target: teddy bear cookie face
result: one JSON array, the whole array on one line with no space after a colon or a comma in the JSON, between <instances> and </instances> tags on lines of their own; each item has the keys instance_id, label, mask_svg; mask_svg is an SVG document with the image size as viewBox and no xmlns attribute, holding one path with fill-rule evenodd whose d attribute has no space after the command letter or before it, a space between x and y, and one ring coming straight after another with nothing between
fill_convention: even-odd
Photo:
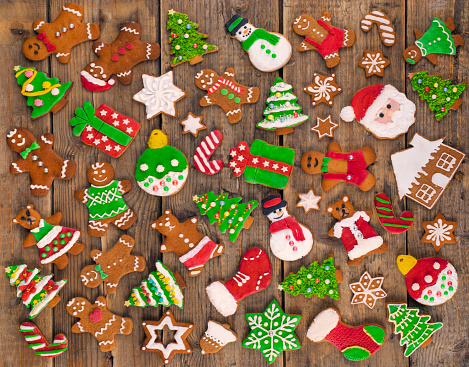
<instances>
[{"instance_id":1,"label":"teddy bear cookie face","mask_svg":"<svg viewBox=\"0 0 469 367\"><path fill-rule=\"evenodd\" d=\"M166 236L169 236L172 231L177 228L179 224L180 224L178 220L172 213L169 209L167 209L164 214L155 221L153 222L151 226L156 229L161 233ZM161 246L161 251L167 250L166 249L165 245Z\"/></svg>"},{"instance_id":2,"label":"teddy bear cookie face","mask_svg":"<svg viewBox=\"0 0 469 367\"><path fill-rule=\"evenodd\" d=\"M90 184L96 186L105 186L114 180L114 172L113 168L110 164L102 162L97 162L90 167L87 171L87 179Z\"/></svg>"},{"instance_id":3,"label":"teddy bear cookie face","mask_svg":"<svg viewBox=\"0 0 469 367\"><path fill-rule=\"evenodd\" d=\"M205 69L198 73L196 79L195 77L195 82L198 88L203 89L201 90L206 90L212 87L216 82L219 78L219 76L217 73L210 69Z\"/></svg>"},{"instance_id":4,"label":"teddy bear cookie face","mask_svg":"<svg viewBox=\"0 0 469 367\"><path fill-rule=\"evenodd\" d=\"M13 223L17 223L24 227L24 228L31 229L37 227L41 218L40 214L37 211L33 210L33 206L31 205L27 205L27 208L22 210L17 216L13 218Z\"/></svg>"},{"instance_id":5,"label":"teddy bear cookie face","mask_svg":"<svg viewBox=\"0 0 469 367\"><path fill-rule=\"evenodd\" d=\"M25 129L21 128L16 129L12 130L8 133L7 138L7 144L13 151L18 152L22 152L25 148L30 146L34 141L34 139L29 132Z\"/></svg>"},{"instance_id":6,"label":"teddy bear cookie face","mask_svg":"<svg viewBox=\"0 0 469 367\"><path fill-rule=\"evenodd\" d=\"M321 153L316 151L312 151L305 154L304 154L301 160L301 166L306 173L311 174L317 174L321 173L322 164L323 162L324 154Z\"/></svg>"},{"instance_id":7,"label":"teddy bear cookie face","mask_svg":"<svg viewBox=\"0 0 469 367\"><path fill-rule=\"evenodd\" d=\"M87 299L81 297L77 297L70 300L67 304L66 309L68 313L76 317L81 318L85 318L89 313L89 309L91 305Z\"/></svg>"},{"instance_id":8,"label":"teddy bear cookie face","mask_svg":"<svg viewBox=\"0 0 469 367\"><path fill-rule=\"evenodd\" d=\"M327 212L328 212L333 215L335 219L340 220L347 218L354 214L355 211L352 204L347 196L344 196L342 199L333 204L327 208Z\"/></svg>"}]
</instances>

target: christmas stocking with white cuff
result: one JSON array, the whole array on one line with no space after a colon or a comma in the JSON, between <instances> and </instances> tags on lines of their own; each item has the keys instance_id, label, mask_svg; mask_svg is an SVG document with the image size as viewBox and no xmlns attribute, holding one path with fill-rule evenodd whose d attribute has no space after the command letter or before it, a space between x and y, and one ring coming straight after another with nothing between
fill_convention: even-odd
<instances>
[{"instance_id":1,"label":"christmas stocking with white cuff","mask_svg":"<svg viewBox=\"0 0 469 367\"><path fill-rule=\"evenodd\" d=\"M268 287L271 281L271 264L267 254L262 249L256 248L252 248L243 254L238 271L229 281L216 281L207 286L206 291L210 301L217 310L225 317L232 315L236 312L239 302L244 298L252 294L260 291Z\"/></svg>"},{"instance_id":2,"label":"christmas stocking with white cuff","mask_svg":"<svg viewBox=\"0 0 469 367\"><path fill-rule=\"evenodd\" d=\"M386 337L384 328L375 324L370 324L353 327L341 322L339 312L333 308L328 308L319 313L315 318L309 328L307 334L307 338L316 343L326 341L331 343L343 353L344 357L350 360L355 361L363 360L375 353L382 347Z\"/></svg>"}]
</instances>

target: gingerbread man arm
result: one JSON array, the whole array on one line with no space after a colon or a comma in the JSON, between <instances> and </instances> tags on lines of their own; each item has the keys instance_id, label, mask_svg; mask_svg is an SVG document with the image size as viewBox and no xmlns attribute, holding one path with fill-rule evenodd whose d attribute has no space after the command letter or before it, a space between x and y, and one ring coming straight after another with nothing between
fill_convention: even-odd
<instances>
[{"instance_id":1,"label":"gingerbread man arm","mask_svg":"<svg viewBox=\"0 0 469 367\"><path fill-rule=\"evenodd\" d=\"M121 73L116 74L117 78L122 84L127 85L131 83L133 78L132 68L131 70L129 67L129 70L127 70Z\"/></svg>"},{"instance_id":2,"label":"gingerbread man arm","mask_svg":"<svg viewBox=\"0 0 469 367\"><path fill-rule=\"evenodd\" d=\"M373 211L371 210L366 210L368 211L364 211L370 218L371 220L373 213Z\"/></svg>"},{"instance_id":3,"label":"gingerbread man arm","mask_svg":"<svg viewBox=\"0 0 469 367\"><path fill-rule=\"evenodd\" d=\"M424 33L417 29L413 29L413 30L416 40L420 39L423 35Z\"/></svg>"},{"instance_id":4,"label":"gingerbread man arm","mask_svg":"<svg viewBox=\"0 0 469 367\"><path fill-rule=\"evenodd\" d=\"M227 69L226 69L223 75L225 79L230 80L233 82L235 82L234 77L235 79L235 70L233 68L229 68Z\"/></svg>"},{"instance_id":5,"label":"gingerbread man arm","mask_svg":"<svg viewBox=\"0 0 469 367\"><path fill-rule=\"evenodd\" d=\"M327 232L329 233L327 233L329 237L335 237L334 234L334 227L333 227Z\"/></svg>"},{"instance_id":6,"label":"gingerbread man arm","mask_svg":"<svg viewBox=\"0 0 469 367\"><path fill-rule=\"evenodd\" d=\"M135 242L134 238L128 235L122 235L117 242L110 251L116 252L119 253L124 253L125 255L129 255L131 251L135 244Z\"/></svg>"},{"instance_id":7,"label":"gingerbread man arm","mask_svg":"<svg viewBox=\"0 0 469 367\"><path fill-rule=\"evenodd\" d=\"M37 20L33 22L33 28L36 33L40 33L46 31L46 26L50 24L42 20Z\"/></svg>"},{"instance_id":8,"label":"gingerbread man arm","mask_svg":"<svg viewBox=\"0 0 469 367\"><path fill-rule=\"evenodd\" d=\"M63 47L59 50L62 52L57 52L55 53L57 60L61 63L67 63L70 61L71 55L71 48L73 47ZM55 52L57 50L56 48Z\"/></svg>"},{"instance_id":9,"label":"gingerbread man arm","mask_svg":"<svg viewBox=\"0 0 469 367\"><path fill-rule=\"evenodd\" d=\"M206 94L200 101L200 105L203 107L209 106L213 104L213 102L210 94Z\"/></svg>"},{"instance_id":10,"label":"gingerbread man arm","mask_svg":"<svg viewBox=\"0 0 469 367\"><path fill-rule=\"evenodd\" d=\"M28 234L23 242L23 247L29 247L35 245L37 242L33 234L32 233L28 233Z\"/></svg>"},{"instance_id":11,"label":"gingerbread man arm","mask_svg":"<svg viewBox=\"0 0 469 367\"><path fill-rule=\"evenodd\" d=\"M326 11L322 13L321 19L322 21L331 27L332 27L332 21L331 23L332 17L330 13L331 12Z\"/></svg>"},{"instance_id":12,"label":"gingerbread man arm","mask_svg":"<svg viewBox=\"0 0 469 367\"><path fill-rule=\"evenodd\" d=\"M338 152L338 153L342 152L340 147L339 143L335 142L331 142L328 146L328 151L334 152Z\"/></svg>"},{"instance_id":13,"label":"gingerbread man arm","mask_svg":"<svg viewBox=\"0 0 469 367\"><path fill-rule=\"evenodd\" d=\"M92 332L84 328L80 321L73 325L71 329L72 333L77 333Z\"/></svg>"},{"instance_id":14,"label":"gingerbread man arm","mask_svg":"<svg viewBox=\"0 0 469 367\"><path fill-rule=\"evenodd\" d=\"M125 194L126 193L131 189L132 185L131 181L129 180L123 180L118 182L119 191L121 194Z\"/></svg>"},{"instance_id":15,"label":"gingerbread man arm","mask_svg":"<svg viewBox=\"0 0 469 367\"><path fill-rule=\"evenodd\" d=\"M110 312L107 309L107 301L105 297L101 296L99 296L95 301L95 303L94 304L98 306L96 307L100 309L102 313L106 312Z\"/></svg>"},{"instance_id":16,"label":"gingerbread man arm","mask_svg":"<svg viewBox=\"0 0 469 367\"><path fill-rule=\"evenodd\" d=\"M99 264L101 261L103 253L102 251L98 250L95 249L90 252L90 255L93 260L96 264Z\"/></svg>"},{"instance_id":17,"label":"gingerbread man arm","mask_svg":"<svg viewBox=\"0 0 469 367\"><path fill-rule=\"evenodd\" d=\"M75 199L85 204L87 203L89 198L88 195L88 189L81 189L76 191L75 191L74 195Z\"/></svg>"},{"instance_id":18,"label":"gingerbread man arm","mask_svg":"<svg viewBox=\"0 0 469 367\"><path fill-rule=\"evenodd\" d=\"M197 231L198 218L196 217L192 217L183 222L183 225L187 226L188 230L191 231Z\"/></svg>"},{"instance_id":19,"label":"gingerbread man arm","mask_svg":"<svg viewBox=\"0 0 469 367\"><path fill-rule=\"evenodd\" d=\"M103 42L101 42L97 41L99 42L94 42L92 46L93 51L95 52L98 57L104 56L106 53L110 53L108 51L110 46L107 44Z\"/></svg>"},{"instance_id":20,"label":"gingerbread man arm","mask_svg":"<svg viewBox=\"0 0 469 367\"><path fill-rule=\"evenodd\" d=\"M316 48L316 46L315 46L310 43L306 41L303 41L299 44L298 49L301 53L302 51L315 50Z\"/></svg>"},{"instance_id":21,"label":"gingerbread man arm","mask_svg":"<svg viewBox=\"0 0 469 367\"><path fill-rule=\"evenodd\" d=\"M60 225L60 224L62 217L62 213L60 212L58 212L53 215L47 218L45 218L45 221L50 224L55 225Z\"/></svg>"},{"instance_id":22,"label":"gingerbread man arm","mask_svg":"<svg viewBox=\"0 0 469 367\"><path fill-rule=\"evenodd\" d=\"M42 148L47 149L52 149L53 144L54 142L54 138L53 134L49 133L45 133L47 134L42 135L40 139L40 141L38 141L38 143Z\"/></svg>"},{"instance_id":23,"label":"gingerbread man arm","mask_svg":"<svg viewBox=\"0 0 469 367\"><path fill-rule=\"evenodd\" d=\"M26 172L26 161L22 158L17 158L10 166L10 172L14 174L19 173Z\"/></svg>"},{"instance_id":24,"label":"gingerbread man arm","mask_svg":"<svg viewBox=\"0 0 469 367\"><path fill-rule=\"evenodd\" d=\"M339 180L336 180L329 179L325 180L322 180L321 186L324 191L328 191L334 187L341 182L343 181Z\"/></svg>"}]
</instances>

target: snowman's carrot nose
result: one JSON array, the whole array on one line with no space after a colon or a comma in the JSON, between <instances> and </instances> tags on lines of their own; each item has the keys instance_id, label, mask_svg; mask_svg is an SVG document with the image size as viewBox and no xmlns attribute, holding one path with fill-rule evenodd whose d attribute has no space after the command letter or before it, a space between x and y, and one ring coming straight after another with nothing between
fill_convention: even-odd
<instances>
[{"instance_id":1,"label":"snowman's carrot nose","mask_svg":"<svg viewBox=\"0 0 469 367\"><path fill-rule=\"evenodd\" d=\"M248 28L242 33L246 34L249 30Z\"/></svg>"}]
</instances>

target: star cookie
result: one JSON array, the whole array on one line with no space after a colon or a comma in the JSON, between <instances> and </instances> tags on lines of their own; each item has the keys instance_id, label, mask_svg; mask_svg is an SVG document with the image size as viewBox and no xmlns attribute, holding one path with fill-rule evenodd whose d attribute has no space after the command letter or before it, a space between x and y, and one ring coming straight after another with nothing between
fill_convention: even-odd
<instances>
[{"instance_id":1,"label":"star cookie","mask_svg":"<svg viewBox=\"0 0 469 367\"><path fill-rule=\"evenodd\" d=\"M377 299L384 298L388 295L386 293L381 287L384 280L384 277L371 278L370 274L366 270L361 277L359 282L354 283L350 283L350 288L354 294L354 296L352 299L351 304L356 304L363 303L371 309L373 308Z\"/></svg>"},{"instance_id":2,"label":"star cookie","mask_svg":"<svg viewBox=\"0 0 469 367\"><path fill-rule=\"evenodd\" d=\"M204 117L202 116L196 116L191 112L189 112L186 118L178 122L184 127L183 130L182 134L191 133L194 137L198 137L198 132L202 130L207 129L207 127L201 123Z\"/></svg>"},{"instance_id":3,"label":"star cookie","mask_svg":"<svg viewBox=\"0 0 469 367\"><path fill-rule=\"evenodd\" d=\"M333 74L326 76L321 75L317 73L314 73L313 82L304 88L304 91L312 96L312 106L315 106L322 102L331 106L333 105L333 97L339 93L342 92L342 88L335 82L336 74Z\"/></svg>"},{"instance_id":4,"label":"star cookie","mask_svg":"<svg viewBox=\"0 0 469 367\"><path fill-rule=\"evenodd\" d=\"M384 70L391 62L383 56L381 48L373 52L365 49L363 59L359 61L358 65L365 69L366 77L370 76L375 75L382 77L384 76Z\"/></svg>"},{"instance_id":5,"label":"star cookie","mask_svg":"<svg viewBox=\"0 0 469 367\"><path fill-rule=\"evenodd\" d=\"M433 221L426 221L422 222L422 225L425 231L425 232L421 240L422 243L431 243L437 253L441 249L443 245L447 243L449 244L456 243L456 240L453 232L456 228L458 224L457 222L451 222L446 220L444 216L439 212Z\"/></svg>"},{"instance_id":6,"label":"star cookie","mask_svg":"<svg viewBox=\"0 0 469 367\"><path fill-rule=\"evenodd\" d=\"M337 128L339 124L332 122L330 114L326 119L322 119L318 117L317 118L317 124L310 130L317 132L320 140L324 137L326 136L331 137L333 137L333 130Z\"/></svg>"},{"instance_id":7,"label":"star cookie","mask_svg":"<svg viewBox=\"0 0 469 367\"><path fill-rule=\"evenodd\" d=\"M303 207L305 212L306 213L307 213L312 209L316 210L320 210L318 203L322 198L321 196L317 196L315 195L313 190L311 188L308 193L299 193L298 195L300 199L300 202L295 206L299 207Z\"/></svg>"},{"instance_id":8,"label":"star cookie","mask_svg":"<svg viewBox=\"0 0 469 367\"><path fill-rule=\"evenodd\" d=\"M177 102L186 96L186 92L174 85L174 80L173 71L170 71L158 77L146 74L142 74L144 88L134 95L133 99L138 102L143 103L146 107L147 119L151 119L162 113L175 117L177 116L176 102Z\"/></svg>"}]
</instances>

